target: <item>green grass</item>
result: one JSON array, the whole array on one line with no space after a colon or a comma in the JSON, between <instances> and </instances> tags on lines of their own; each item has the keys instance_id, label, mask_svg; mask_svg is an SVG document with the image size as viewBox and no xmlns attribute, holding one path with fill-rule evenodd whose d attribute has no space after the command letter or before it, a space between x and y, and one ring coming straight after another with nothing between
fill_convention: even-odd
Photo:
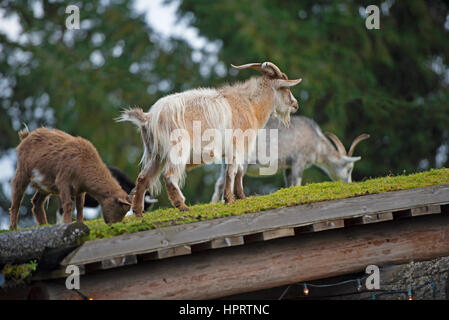
<instances>
[{"instance_id":1,"label":"green grass","mask_svg":"<svg viewBox=\"0 0 449 320\"><path fill-rule=\"evenodd\" d=\"M408 175L390 176L347 184L340 182L326 182L297 187L285 188L269 195L249 197L243 200L238 200L233 205L217 204L203 204L191 206L189 212L182 212L173 208L157 210L145 213L141 219L133 216L127 217L121 222L110 226L105 224L102 218L85 222L91 231L86 240L92 240L111 237L118 235L159 228L176 224L182 224L260 211L327 200L347 198L361 195L416 188L449 183L449 169L433 169L429 171Z\"/></svg>"}]
</instances>

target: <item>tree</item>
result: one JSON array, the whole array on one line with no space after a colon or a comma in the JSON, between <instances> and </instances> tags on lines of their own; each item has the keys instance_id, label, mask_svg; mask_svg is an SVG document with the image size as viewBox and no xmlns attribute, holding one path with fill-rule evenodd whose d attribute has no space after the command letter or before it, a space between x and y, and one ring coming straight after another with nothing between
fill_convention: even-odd
<instances>
[{"instance_id":1,"label":"tree","mask_svg":"<svg viewBox=\"0 0 449 320\"><path fill-rule=\"evenodd\" d=\"M228 1L184 0L178 10L179 17L191 17L191 24L199 30L200 34L212 41L220 40L222 44L219 59L224 62L237 64L270 60L274 62L291 77L303 77L302 84L292 90L300 100L300 114L312 117L327 131L335 132L347 147L359 133L368 132L372 138L357 147L356 153L364 158L357 164L353 175L355 180L392 173L397 174L405 171L414 171L448 164L447 153L449 146L449 70L449 6L444 1L311 1L232 0ZM365 26L365 7L376 3L381 10L380 29L368 30ZM241 72L237 78L248 77L248 72Z\"/></svg>"}]
</instances>

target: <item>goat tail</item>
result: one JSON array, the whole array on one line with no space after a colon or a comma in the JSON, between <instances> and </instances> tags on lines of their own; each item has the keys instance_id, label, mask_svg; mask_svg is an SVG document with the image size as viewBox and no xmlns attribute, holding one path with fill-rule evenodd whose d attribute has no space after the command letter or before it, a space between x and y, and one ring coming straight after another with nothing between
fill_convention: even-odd
<instances>
[{"instance_id":1,"label":"goat tail","mask_svg":"<svg viewBox=\"0 0 449 320\"><path fill-rule=\"evenodd\" d=\"M131 108L133 109L128 109L123 111L121 115L121 116L116 119L117 122L121 122L128 121L133 123L137 126L141 128L142 127L149 121L150 117L147 113L143 112L144 111L140 108Z\"/></svg>"},{"instance_id":2,"label":"goat tail","mask_svg":"<svg viewBox=\"0 0 449 320\"><path fill-rule=\"evenodd\" d=\"M122 122L127 121L131 122L137 126L140 130L142 138L144 148L144 152L140 163L143 167L153 159L154 153L154 146L152 145L153 139L152 135L148 127L150 119L150 114L146 113L140 108L131 108L123 111L120 117L115 120L118 122Z\"/></svg>"},{"instance_id":3,"label":"goat tail","mask_svg":"<svg viewBox=\"0 0 449 320\"><path fill-rule=\"evenodd\" d=\"M20 140L21 141L22 141L31 134L30 133L30 132L27 126L25 124L25 128L24 130L20 130L18 133Z\"/></svg>"}]
</instances>

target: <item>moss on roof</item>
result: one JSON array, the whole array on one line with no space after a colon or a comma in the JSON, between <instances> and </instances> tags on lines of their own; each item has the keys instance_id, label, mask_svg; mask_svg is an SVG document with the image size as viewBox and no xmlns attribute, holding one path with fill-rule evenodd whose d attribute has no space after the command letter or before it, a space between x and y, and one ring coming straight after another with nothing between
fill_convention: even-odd
<instances>
[{"instance_id":1,"label":"moss on roof","mask_svg":"<svg viewBox=\"0 0 449 320\"><path fill-rule=\"evenodd\" d=\"M364 181L347 184L340 182L325 182L281 189L274 193L262 196L254 196L238 201L230 205L221 203L215 204L202 204L191 206L189 212L182 212L175 208L161 209L145 213L141 219L134 216L126 217L122 222L107 226L101 218L84 222L90 229L90 234L86 240L92 240L110 237L123 234L159 228L176 224L181 224L254 212L327 200L339 199L368 194L375 194L383 192L416 188L449 183L449 169L443 169L433 169L429 171L407 175L381 177Z\"/></svg>"},{"instance_id":2,"label":"moss on roof","mask_svg":"<svg viewBox=\"0 0 449 320\"><path fill-rule=\"evenodd\" d=\"M6 281L10 283L19 284L27 282L30 280L33 272L36 271L37 264L34 260L27 263L15 265L6 264L0 272L4 274Z\"/></svg>"}]
</instances>

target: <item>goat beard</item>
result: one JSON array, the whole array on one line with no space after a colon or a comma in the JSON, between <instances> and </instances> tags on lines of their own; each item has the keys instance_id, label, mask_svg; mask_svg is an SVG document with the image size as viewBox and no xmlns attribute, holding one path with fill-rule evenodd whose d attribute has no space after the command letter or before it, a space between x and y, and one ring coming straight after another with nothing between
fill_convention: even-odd
<instances>
[{"instance_id":1,"label":"goat beard","mask_svg":"<svg viewBox=\"0 0 449 320\"><path fill-rule=\"evenodd\" d=\"M281 113L275 112L276 115L280 120L286 128L288 128L290 123L290 112Z\"/></svg>"}]
</instances>

